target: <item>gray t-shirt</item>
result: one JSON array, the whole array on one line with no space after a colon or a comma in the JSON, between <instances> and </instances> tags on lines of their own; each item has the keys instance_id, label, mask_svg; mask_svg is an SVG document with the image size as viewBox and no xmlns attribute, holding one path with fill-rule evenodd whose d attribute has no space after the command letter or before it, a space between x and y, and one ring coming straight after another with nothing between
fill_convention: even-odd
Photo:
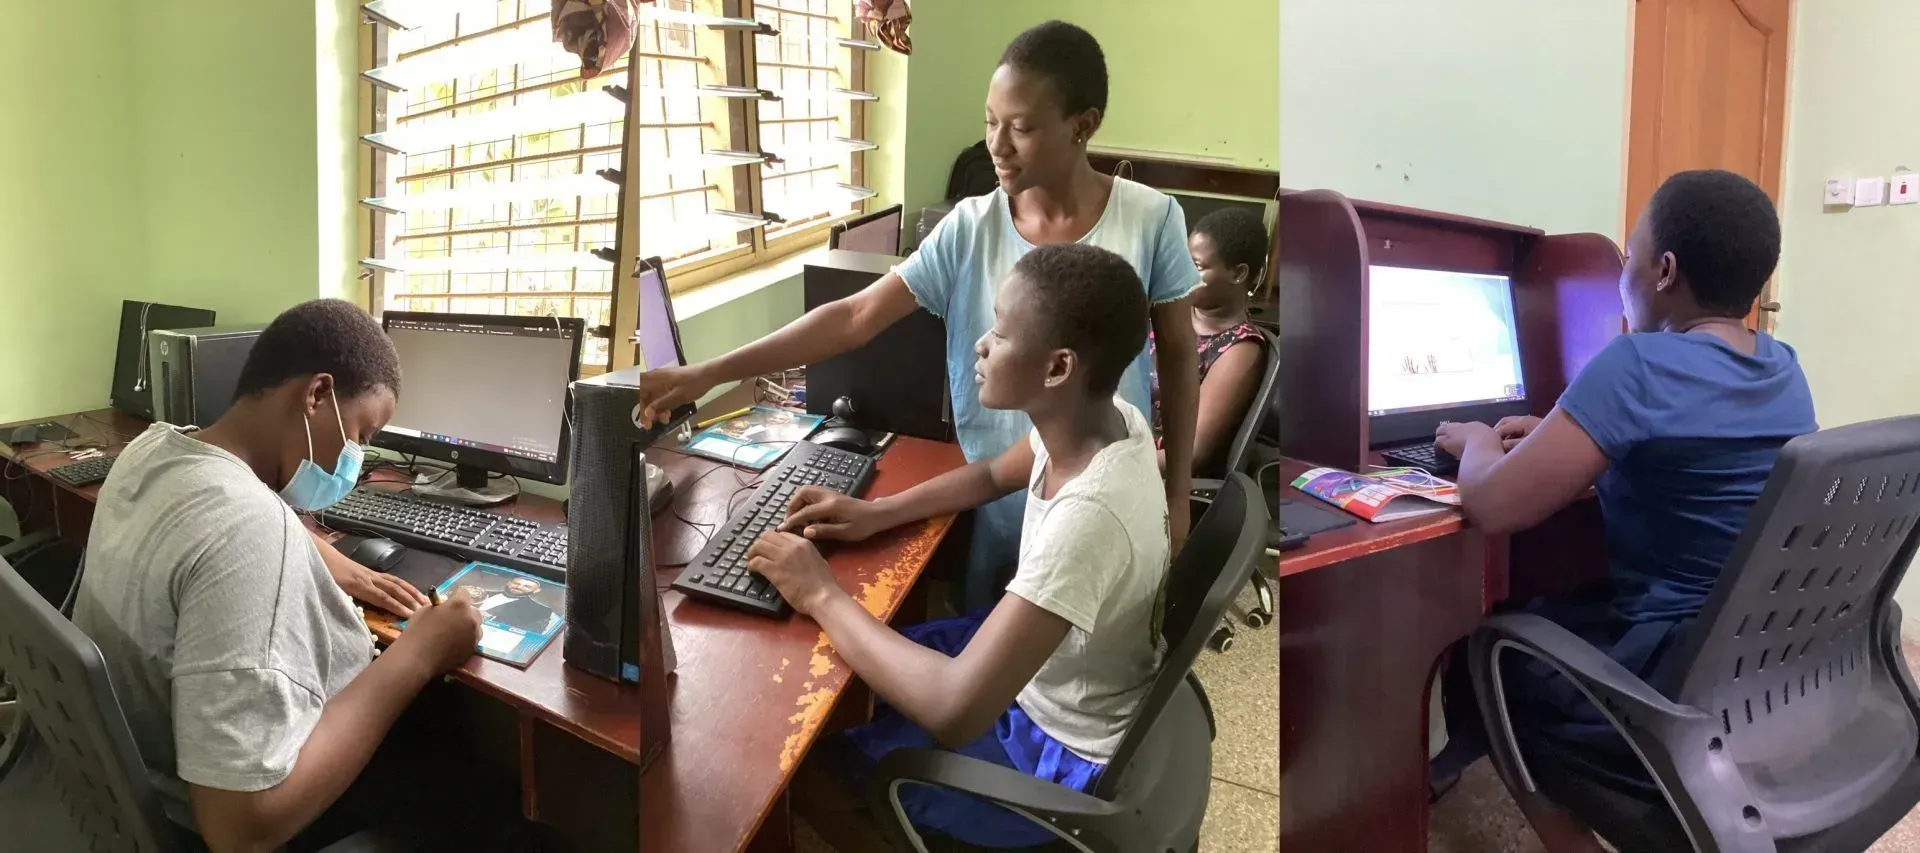
<instances>
[{"instance_id":1,"label":"gray t-shirt","mask_svg":"<svg viewBox=\"0 0 1920 853\"><path fill-rule=\"evenodd\" d=\"M285 781L323 709L371 661L372 643L358 608L331 578L310 536L290 508L237 457L166 424L155 424L125 449L99 494L74 621L98 645L144 761L154 776L225 790L258 792Z\"/></svg>"},{"instance_id":2,"label":"gray t-shirt","mask_svg":"<svg viewBox=\"0 0 1920 853\"><path fill-rule=\"evenodd\" d=\"M1036 431L1029 435L1036 455L1028 492L1017 573L1006 590L1068 621L1073 627L1017 698L1017 704L1048 734L1079 756L1104 764L1111 759L1157 671L1163 650L1160 626L1170 547L1165 494L1150 426L1139 410L1116 396L1114 403L1125 418L1129 436L1100 450L1081 473L1065 483L1050 500L1041 498L1042 479L1050 458Z\"/></svg>"}]
</instances>

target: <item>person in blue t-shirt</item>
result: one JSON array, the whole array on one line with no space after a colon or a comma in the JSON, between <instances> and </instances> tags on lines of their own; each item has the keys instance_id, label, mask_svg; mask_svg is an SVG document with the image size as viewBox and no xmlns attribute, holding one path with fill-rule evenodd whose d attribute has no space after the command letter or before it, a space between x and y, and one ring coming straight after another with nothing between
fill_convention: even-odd
<instances>
[{"instance_id":1,"label":"person in blue t-shirt","mask_svg":"<svg viewBox=\"0 0 1920 853\"><path fill-rule=\"evenodd\" d=\"M1546 418L1512 418L1497 424L1442 423L1435 443L1461 460L1458 482L1469 521L1489 533L1508 533L1538 524L1595 488L1602 512L1611 570L1603 584L1571 596L1530 602L1526 608L1554 620L1644 679L1652 675L1663 654L1679 644L1712 589L1786 441L1817 429L1810 389L1791 347L1744 324L1780 256L1780 228L1774 205L1757 185L1730 172L1711 170L1676 173L1655 192L1630 237L1619 286L1631 332L1614 339L1581 370ZM1648 774L1620 733L1566 680L1545 667L1510 658L1502 674L1516 734L1535 777L1553 794L1554 779L1577 775L1651 804L1647 820L1673 820ZM1461 658L1449 668L1444 694L1451 742L1432 767L1437 785L1445 785L1487 748ZM1529 816L1544 835L1556 832L1573 849L1599 849L1588 832L1564 813ZM1609 839L1623 850L1632 849L1632 839Z\"/></svg>"},{"instance_id":2,"label":"person in blue t-shirt","mask_svg":"<svg viewBox=\"0 0 1920 853\"><path fill-rule=\"evenodd\" d=\"M1143 347L1123 376L1118 395L1142 412L1153 411L1149 379L1157 367L1167 459L1165 481L1171 535L1176 551L1187 530L1199 387L1195 333L1186 299L1201 283L1189 254L1184 212L1171 197L1141 184L1096 171L1088 161L1088 143L1103 121L1108 98L1108 72L1103 52L1094 37L1077 26L1053 20L1024 31L1005 49L986 91L986 142L1000 185L993 193L961 201L906 261L858 294L821 307L756 342L704 363L646 372L639 382L643 417L660 421L677 406L695 401L717 385L819 361L855 349L921 307L945 320L948 388L958 440L969 462L992 459L1027 436L1032 426L1024 412L983 408L974 379L975 345L992 327L995 296L1018 260L1038 245L1078 243L1106 249L1124 257L1139 275L1152 309L1152 332L1161 345L1156 356ZM1016 561L1025 494L1018 493L978 508L960 606L964 612L988 607L999 594Z\"/></svg>"}]
</instances>

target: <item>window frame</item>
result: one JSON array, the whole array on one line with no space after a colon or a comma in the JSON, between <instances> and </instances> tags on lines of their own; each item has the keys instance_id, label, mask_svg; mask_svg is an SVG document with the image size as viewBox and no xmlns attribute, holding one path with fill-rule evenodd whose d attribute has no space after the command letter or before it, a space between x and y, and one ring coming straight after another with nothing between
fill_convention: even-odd
<instances>
[{"instance_id":1,"label":"window frame","mask_svg":"<svg viewBox=\"0 0 1920 853\"><path fill-rule=\"evenodd\" d=\"M846 212L822 217L784 234L769 235L770 225L744 230L748 238L733 246L709 250L665 263L671 293L679 294L825 245L831 226L865 214L872 199L850 202ZM715 31L702 27L696 43L720 46L720 61L705 64L726 70L724 79L702 81L758 89L759 34L742 30ZM725 147L735 150L760 151L759 100L709 99L726 108L716 113L708 139L723 138ZM731 197L734 210L757 214L764 212L764 183L767 169L761 164L744 164L710 169L720 197ZM692 0L695 13L753 19L761 6L782 7L781 3L758 0ZM845 89L870 92L868 50L836 48L845 51ZM857 16L855 0L828 0L833 6L831 21L846 28L843 38L867 42L868 28ZM868 101L849 100L845 122L836 122L850 138L864 139L870 122ZM848 181L866 187L868 171L867 151L849 151ZM636 39L631 90L639 91L639 64L643 59ZM639 125L636 110L628 125L636 131L659 125ZM629 144L641 151L638 132L629 135ZM706 48L697 53L711 58Z\"/></svg>"},{"instance_id":2,"label":"window frame","mask_svg":"<svg viewBox=\"0 0 1920 853\"><path fill-rule=\"evenodd\" d=\"M642 167L641 131L659 126L639 122L643 41L637 37L622 70L587 81L588 87L623 82L628 92L619 158L627 177L619 189L614 225L618 258L613 268L608 316L609 372L634 364L629 341L637 326L633 277L640 255L638 176ZM845 212L823 216L785 233L769 234L772 225L750 228L736 245L672 260L666 265L672 294L679 294L824 246L832 226L866 213L873 206L871 198L848 202ZM702 27L696 27L699 55L720 57L712 66L725 72L724 84L757 87L760 48L758 31ZM381 316L389 296L387 276L358 264L359 258L378 258L401 250L386 215L355 204L363 252L354 259L365 288L359 295L372 315ZM717 133L732 150L759 151L760 100L714 99L708 101L720 105L709 140ZM721 197L731 198L732 210L762 213L767 168L753 163L712 168ZM392 93L355 76L357 135L391 130ZM399 155L382 153L356 140L357 188L365 198L384 194L396 165L388 161ZM362 17L357 68L362 72L394 61L390 28ZM870 92L869 49L834 46L845 89ZM871 43L868 28L858 17L855 0L828 0L836 38ZM834 125L840 134L855 139L868 139L871 100L847 99ZM691 0L697 13L752 19L762 6L782 7L780 3L757 0ZM866 149L846 152L848 183L868 186L869 164ZM582 376L600 373L601 366L582 363Z\"/></svg>"}]
</instances>

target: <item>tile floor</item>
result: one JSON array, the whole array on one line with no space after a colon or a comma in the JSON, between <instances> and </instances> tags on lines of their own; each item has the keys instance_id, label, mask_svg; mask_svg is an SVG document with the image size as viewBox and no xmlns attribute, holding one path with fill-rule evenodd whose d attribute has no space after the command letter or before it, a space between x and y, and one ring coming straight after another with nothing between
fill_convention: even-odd
<instances>
[{"instance_id":1,"label":"tile floor","mask_svg":"<svg viewBox=\"0 0 1920 853\"><path fill-rule=\"evenodd\" d=\"M1469 769L1459 784L1433 808L1429 821L1429 853L1543 853L1543 847L1490 765L1484 760ZM1916 808L1876 843L1867 853L1920 853L1920 808ZM1920 644L1910 640L1904 645L1909 671L1920 672Z\"/></svg>"},{"instance_id":2,"label":"tile floor","mask_svg":"<svg viewBox=\"0 0 1920 853\"><path fill-rule=\"evenodd\" d=\"M1195 666L1215 712L1217 733L1213 748L1214 776L1200 846L1201 853L1273 853L1278 847L1279 798L1277 741L1278 723L1278 631L1271 625L1252 630L1239 620L1235 646L1226 655L1204 650ZM834 853L804 822L797 822L796 846L799 853ZM1232 615L1237 621L1254 601L1250 588L1243 594Z\"/></svg>"}]
</instances>

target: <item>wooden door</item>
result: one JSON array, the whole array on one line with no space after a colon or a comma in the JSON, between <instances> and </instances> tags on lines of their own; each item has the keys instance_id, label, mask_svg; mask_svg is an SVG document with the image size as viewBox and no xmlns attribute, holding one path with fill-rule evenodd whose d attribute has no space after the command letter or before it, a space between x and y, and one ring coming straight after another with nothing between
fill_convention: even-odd
<instances>
[{"instance_id":1,"label":"wooden door","mask_svg":"<svg viewBox=\"0 0 1920 853\"><path fill-rule=\"evenodd\" d=\"M1750 178L1779 203L1787 85L1787 61L1792 0L1636 0L1625 214L1629 228L1660 183L1674 172L1703 168L1721 168ZM1772 283L1748 318L1757 329L1772 327Z\"/></svg>"}]
</instances>

